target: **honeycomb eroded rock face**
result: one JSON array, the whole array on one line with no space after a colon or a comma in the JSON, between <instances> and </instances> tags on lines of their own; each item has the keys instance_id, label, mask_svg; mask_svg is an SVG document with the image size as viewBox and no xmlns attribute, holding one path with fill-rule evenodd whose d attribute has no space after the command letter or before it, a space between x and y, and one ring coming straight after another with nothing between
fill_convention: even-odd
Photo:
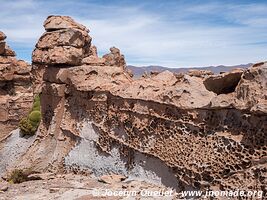
<instances>
[{"instance_id":1,"label":"honeycomb eroded rock face","mask_svg":"<svg viewBox=\"0 0 267 200\"><path fill-rule=\"evenodd\" d=\"M130 73L126 70L124 57L117 48L111 48L110 53L98 58L96 47L91 46L91 40L86 28L68 17L56 16L50 16L45 22L46 33L41 37L33 53L33 69L34 85L36 89L42 91L41 99L43 116L38 135L42 139L35 142L22 157L19 165L38 169L55 171L72 170L78 172L89 170L98 175L109 173L120 173L125 176L132 176L160 183L178 190L191 189L204 190L263 190L266 194L267 158L267 141L266 137L267 129L267 103L266 90L267 70L266 63L261 63L243 71L238 70L216 76L206 71L199 72L193 71L187 74L176 74L166 71L145 76L139 79L133 79ZM6 79L10 79L8 74Z\"/></svg>"}]
</instances>

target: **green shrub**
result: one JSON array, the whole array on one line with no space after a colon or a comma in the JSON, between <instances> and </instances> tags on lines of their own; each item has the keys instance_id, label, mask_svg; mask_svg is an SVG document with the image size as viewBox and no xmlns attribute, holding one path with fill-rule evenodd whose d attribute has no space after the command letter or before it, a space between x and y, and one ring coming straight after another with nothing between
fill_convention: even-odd
<instances>
[{"instance_id":1,"label":"green shrub","mask_svg":"<svg viewBox=\"0 0 267 200\"><path fill-rule=\"evenodd\" d=\"M20 128L22 134L25 135L34 135L38 128L39 124L41 120L41 113L40 100L40 96L38 95L36 95L34 99L34 101L32 109L27 118L22 118L19 124L19 128Z\"/></svg>"},{"instance_id":2,"label":"green shrub","mask_svg":"<svg viewBox=\"0 0 267 200\"><path fill-rule=\"evenodd\" d=\"M20 130L23 135L33 135L35 133L35 129L31 122L27 119L29 118L22 118L20 122L19 121L19 126Z\"/></svg>"},{"instance_id":3,"label":"green shrub","mask_svg":"<svg viewBox=\"0 0 267 200\"><path fill-rule=\"evenodd\" d=\"M28 180L28 177L27 172L26 174L23 170L19 169L14 169L16 170L13 170L8 178L8 181L11 183L15 183L15 184L24 182Z\"/></svg>"},{"instance_id":4,"label":"green shrub","mask_svg":"<svg viewBox=\"0 0 267 200\"><path fill-rule=\"evenodd\" d=\"M35 101L37 102L34 102L33 106L32 111L40 111L40 101Z\"/></svg>"},{"instance_id":5,"label":"green shrub","mask_svg":"<svg viewBox=\"0 0 267 200\"><path fill-rule=\"evenodd\" d=\"M35 123L39 123L41 119L41 112L39 111L32 111L29 116L30 117L28 117L30 121Z\"/></svg>"},{"instance_id":6,"label":"green shrub","mask_svg":"<svg viewBox=\"0 0 267 200\"><path fill-rule=\"evenodd\" d=\"M39 101L40 103L40 96L41 95L37 94L34 99L34 103L35 102Z\"/></svg>"}]
</instances>

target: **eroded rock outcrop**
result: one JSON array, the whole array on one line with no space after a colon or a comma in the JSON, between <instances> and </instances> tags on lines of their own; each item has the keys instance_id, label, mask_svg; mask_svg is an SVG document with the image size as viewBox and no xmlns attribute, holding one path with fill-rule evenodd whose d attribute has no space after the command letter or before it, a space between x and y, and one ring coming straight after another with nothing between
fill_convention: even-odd
<instances>
[{"instance_id":1,"label":"eroded rock outcrop","mask_svg":"<svg viewBox=\"0 0 267 200\"><path fill-rule=\"evenodd\" d=\"M125 69L126 65L125 58L124 60L124 55L121 55L120 51L119 49L115 47L111 47L110 49L110 53L103 56L104 60L105 58L105 63L107 66L111 66L120 67L123 69Z\"/></svg>"},{"instance_id":2,"label":"eroded rock outcrop","mask_svg":"<svg viewBox=\"0 0 267 200\"><path fill-rule=\"evenodd\" d=\"M21 117L27 114L31 106L32 98L32 86L30 70L31 72L31 66L24 61L16 59L14 51L9 47L5 41L6 37L4 33L0 31L0 128L1 132L0 136L0 140L4 138L9 133L18 126L18 123Z\"/></svg>"},{"instance_id":3,"label":"eroded rock outcrop","mask_svg":"<svg viewBox=\"0 0 267 200\"><path fill-rule=\"evenodd\" d=\"M50 16L45 23L46 32L40 39L33 54L34 67L42 69L41 81L43 86L41 98L42 106L42 122L37 137L41 138L35 142L21 159L18 166L51 171L65 170L84 171L89 170L98 175L109 173L121 174L125 176L136 176L182 190L186 189L211 190L263 190L266 194L266 185L267 167L266 158L267 154L266 123L267 119L266 100L266 63L257 65L244 71L236 71L219 75L213 75L208 72L192 72L188 74L175 74L168 71L152 74L137 80L133 79L125 69L125 61L118 48L111 48L110 53L98 59L96 48L91 45L90 37L86 28L68 17ZM65 51L64 55L60 54Z\"/></svg>"},{"instance_id":4,"label":"eroded rock outcrop","mask_svg":"<svg viewBox=\"0 0 267 200\"><path fill-rule=\"evenodd\" d=\"M189 70L187 73L188 75L193 76L200 77L204 78L210 75L214 75L212 74L214 73L208 70Z\"/></svg>"},{"instance_id":5,"label":"eroded rock outcrop","mask_svg":"<svg viewBox=\"0 0 267 200\"><path fill-rule=\"evenodd\" d=\"M224 73L217 75L210 76L208 77L204 80L204 84L207 89L208 90L213 92L217 94L227 94L235 91L236 88L241 78L241 76L243 72L243 70L237 70L237 69L231 72Z\"/></svg>"},{"instance_id":6,"label":"eroded rock outcrop","mask_svg":"<svg viewBox=\"0 0 267 200\"><path fill-rule=\"evenodd\" d=\"M267 108L267 62L263 62L263 63L256 64L247 70L242 74L241 79L238 85L236 90L237 98L240 102L243 107L247 107L251 109L252 112L260 113L262 114L266 114Z\"/></svg>"},{"instance_id":7,"label":"eroded rock outcrop","mask_svg":"<svg viewBox=\"0 0 267 200\"><path fill-rule=\"evenodd\" d=\"M89 30L83 26L73 21L70 17L54 16L49 16L45 22L44 21L44 26L47 32L43 34L39 40L33 53L32 59L33 63L39 64L60 65L60 64L67 65L79 65L84 57L88 56L90 52L91 38L88 34Z\"/></svg>"}]
</instances>

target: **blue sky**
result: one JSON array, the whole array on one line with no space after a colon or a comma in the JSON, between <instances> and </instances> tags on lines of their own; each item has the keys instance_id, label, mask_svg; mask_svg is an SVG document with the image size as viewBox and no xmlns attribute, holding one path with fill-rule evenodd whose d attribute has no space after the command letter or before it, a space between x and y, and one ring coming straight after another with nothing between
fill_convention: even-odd
<instances>
[{"instance_id":1,"label":"blue sky","mask_svg":"<svg viewBox=\"0 0 267 200\"><path fill-rule=\"evenodd\" d=\"M62 1L56 0L14 0L10 1L0 0L0 29L6 33L8 43L17 53L18 58L30 61L33 48L38 39L44 31L43 23L47 16L54 14L71 16L77 21L87 26L100 55L107 53L112 45L118 47L125 56L128 64L140 66L147 65L160 65L170 67L206 66L215 65L232 65L267 60L267 1L259 1L237 0L233 1L185 0L120 0L97 0L93 1L81 0L66 0Z\"/></svg>"}]
</instances>

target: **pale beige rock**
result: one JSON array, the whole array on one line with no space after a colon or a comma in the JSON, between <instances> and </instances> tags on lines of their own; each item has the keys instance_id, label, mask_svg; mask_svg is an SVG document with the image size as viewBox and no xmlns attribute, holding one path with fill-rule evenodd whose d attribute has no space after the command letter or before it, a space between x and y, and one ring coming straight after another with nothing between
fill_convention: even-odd
<instances>
[{"instance_id":1,"label":"pale beige rock","mask_svg":"<svg viewBox=\"0 0 267 200\"><path fill-rule=\"evenodd\" d=\"M6 184L0 183L0 192L3 191L1 192L6 192L9 188L7 182Z\"/></svg>"},{"instance_id":2,"label":"pale beige rock","mask_svg":"<svg viewBox=\"0 0 267 200\"><path fill-rule=\"evenodd\" d=\"M99 178L99 181L102 182L109 184L113 184L118 183L126 179L127 177L120 175L114 174L110 174L112 175L104 175Z\"/></svg>"},{"instance_id":3,"label":"pale beige rock","mask_svg":"<svg viewBox=\"0 0 267 200\"><path fill-rule=\"evenodd\" d=\"M28 177L29 180L49 180L54 179L56 178L55 174L51 173L39 173L37 174L30 174Z\"/></svg>"}]
</instances>

